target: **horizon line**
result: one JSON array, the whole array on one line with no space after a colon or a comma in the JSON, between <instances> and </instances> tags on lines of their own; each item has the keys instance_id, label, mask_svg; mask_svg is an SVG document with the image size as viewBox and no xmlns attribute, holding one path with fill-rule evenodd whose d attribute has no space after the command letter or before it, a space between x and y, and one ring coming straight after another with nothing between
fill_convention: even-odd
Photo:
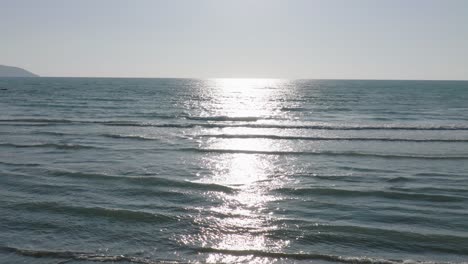
<instances>
[{"instance_id":1,"label":"horizon line","mask_svg":"<svg viewBox=\"0 0 468 264\"><path fill-rule=\"evenodd\" d=\"M249 79L256 80L254 79L273 80L288 80L292 81L305 80L331 80L354 81L468 81L468 79L412 79L414 78L403 79L393 78L395 79L375 78L288 78L266 77L143 77L111 76L37 76L35 77L0 77L1 78L76 78L99 79L97 78L106 79L188 79L205 80L228 79Z\"/></svg>"}]
</instances>

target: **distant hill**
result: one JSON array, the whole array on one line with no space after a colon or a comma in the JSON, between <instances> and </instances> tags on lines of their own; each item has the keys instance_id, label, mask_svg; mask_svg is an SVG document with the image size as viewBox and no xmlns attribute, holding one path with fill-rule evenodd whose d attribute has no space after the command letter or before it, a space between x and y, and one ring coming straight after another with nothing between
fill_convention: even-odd
<instances>
[{"instance_id":1,"label":"distant hill","mask_svg":"<svg viewBox=\"0 0 468 264\"><path fill-rule=\"evenodd\" d=\"M39 76L21 68L9 66L0 65L0 77L39 77Z\"/></svg>"}]
</instances>

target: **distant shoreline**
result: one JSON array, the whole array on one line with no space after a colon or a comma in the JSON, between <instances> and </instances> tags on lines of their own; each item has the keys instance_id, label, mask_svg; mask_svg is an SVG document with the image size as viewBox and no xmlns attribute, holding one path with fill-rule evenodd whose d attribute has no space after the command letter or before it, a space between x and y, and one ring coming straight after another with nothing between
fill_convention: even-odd
<instances>
[{"instance_id":1,"label":"distant shoreline","mask_svg":"<svg viewBox=\"0 0 468 264\"><path fill-rule=\"evenodd\" d=\"M7 78L24 77L22 78L29 77L38 77L40 76L22 68L12 66L0 65L0 78Z\"/></svg>"}]
</instances>

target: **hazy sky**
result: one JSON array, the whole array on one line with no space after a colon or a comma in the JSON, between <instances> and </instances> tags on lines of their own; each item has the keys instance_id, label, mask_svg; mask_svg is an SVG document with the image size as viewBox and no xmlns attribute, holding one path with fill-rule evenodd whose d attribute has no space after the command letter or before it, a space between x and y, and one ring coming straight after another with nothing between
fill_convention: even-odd
<instances>
[{"instance_id":1,"label":"hazy sky","mask_svg":"<svg viewBox=\"0 0 468 264\"><path fill-rule=\"evenodd\" d=\"M23 67L42 76L177 77L258 77L297 78L434 79L468 79L468 0L391 0L343 1L323 0L81 0L0 0L0 64Z\"/></svg>"}]
</instances>

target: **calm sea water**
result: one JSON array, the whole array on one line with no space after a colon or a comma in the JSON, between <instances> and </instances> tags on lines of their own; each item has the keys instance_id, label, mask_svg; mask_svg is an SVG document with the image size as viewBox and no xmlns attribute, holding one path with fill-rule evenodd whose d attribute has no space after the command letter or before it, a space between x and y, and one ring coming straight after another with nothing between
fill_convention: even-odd
<instances>
[{"instance_id":1,"label":"calm sea water","mask_svg":"<svg viewBox=\"0 0 468 264\"><path fill-rule=\"evenodd\" d=\"M91 263L95 261L113 261L117 263L201 262L242 263L366 263L439 262L462 263L468 260L468 82L431 81L247 80L41 78L0 79L0 263Z\"/></svg>"}]
</instances>

